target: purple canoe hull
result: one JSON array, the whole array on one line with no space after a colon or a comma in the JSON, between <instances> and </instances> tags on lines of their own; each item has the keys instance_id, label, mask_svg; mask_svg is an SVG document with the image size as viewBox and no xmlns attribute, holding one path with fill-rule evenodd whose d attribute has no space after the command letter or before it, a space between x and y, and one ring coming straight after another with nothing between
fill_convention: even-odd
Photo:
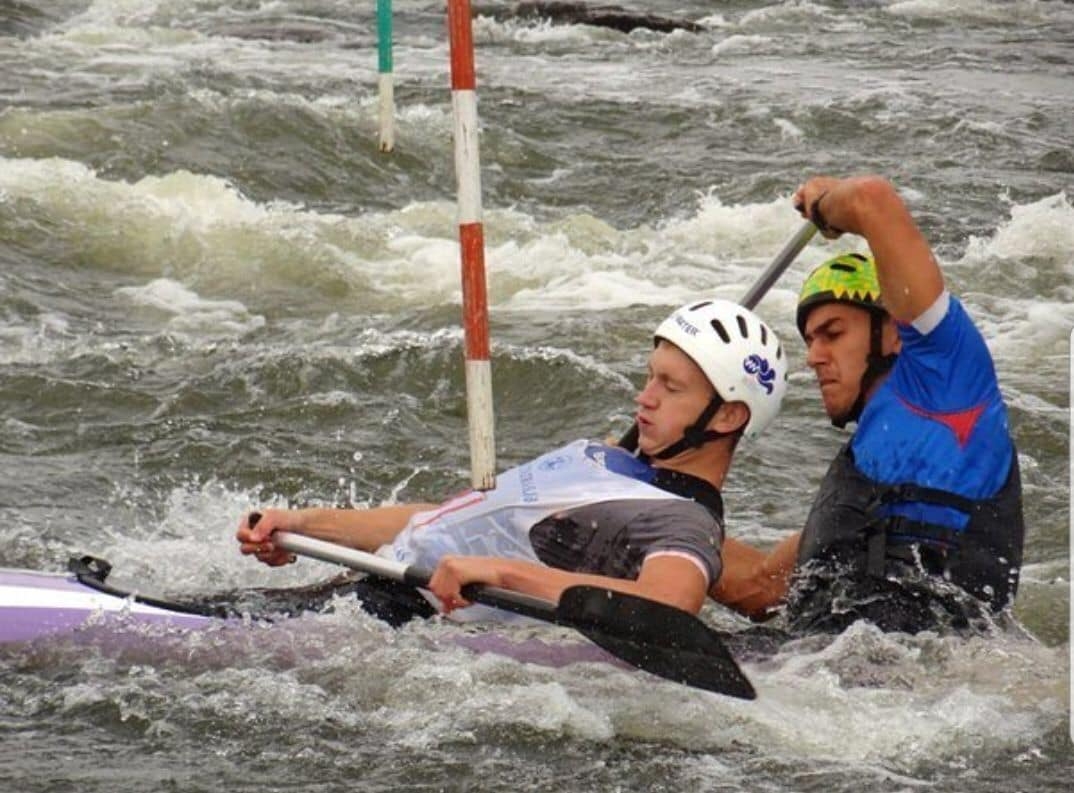
<instances>
[{"instance_id":1,"label":"purple canoe hull","mask_svg":"<svg viewBox=\"0 0 1074 793\"><path fill-rule=\"evenodd\" d=\"M54 634L71 632L91 622L113 615L134 623L169 625L181 628L199 628L212 622L210 617L168 610L95 590L83 584L72 574L48 573L23 570L0 569L0 643L28 641Z\"/></svg>"},{"instance_id":2,"label":"purple canoe hull","mask_svg":"<svg viewBox=\"0 0 1074 793\"><path fill-rule=\"evenodd\" d=\"M83 583L72 573L56 573L0 568L0 645L48 639L106 624L110 621L126 630L133 626L156 626L186 630L200 630L229 620L168 609L138 601L132 597L100 591ZM475 634L462 632L446 641L478 653L490 653L507 656L518 661L552 667L559 667L582 662L608 663L626 668L624 663L587 641L557 639L549 642L530 636L519 639L495 629Z\"/></svg>"}]
</instances>

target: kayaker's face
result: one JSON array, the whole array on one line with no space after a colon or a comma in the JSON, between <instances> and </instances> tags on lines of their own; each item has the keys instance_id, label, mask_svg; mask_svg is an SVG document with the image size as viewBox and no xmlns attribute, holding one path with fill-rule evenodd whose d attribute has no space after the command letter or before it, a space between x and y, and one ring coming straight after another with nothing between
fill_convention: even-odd
<instances>
[{"instance_id":1,"label":"kayaker's face","mask_svg":"<svg viewBox=\"0 0 1074 793\"><path fill-rule=\"evenodd\" d=\"M811 311L806 320L803 337L807 348L807 363L815 373L826 413L832 420L847 415L857 399L862 377L866 369L870 345L870 315L866 310L847 304L834 302L821 305Z\"/></svg>"},{"instance_id":2,"label":"kayaker's face","mask_svg":"<svg viewBox=\"0 0 1074 793\"><path fill-rule=\"evenodd\" d=\"M695 422L715 394L714 389L699 367L675 345L661 339L650 356L646 384L635 400L638 407L636 418L639 434L639 450L651 456L681 439L686 428Z\"/></svg>"}]
</instances>

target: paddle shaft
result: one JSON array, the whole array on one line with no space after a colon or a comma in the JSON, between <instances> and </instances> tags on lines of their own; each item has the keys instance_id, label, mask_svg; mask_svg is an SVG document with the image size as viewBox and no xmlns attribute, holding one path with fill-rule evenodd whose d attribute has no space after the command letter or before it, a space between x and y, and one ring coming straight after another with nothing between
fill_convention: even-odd
<instances>
[{"instance_id":1,"label":"paddle shaft","mask_svg":"<svg viewBox=\"0 0 1074 793\"><path fill-rule=\"evenodd\" d=\"M274 545L285 550L324 561L339 564L375 576L405 583L416 587L427 588L432 572L415 565L409 566L371 553L349 548L307 536L283 531L277 531L272 534L272 541ZM526 594L494 587L468 584L462 591L463 597L468 600L544 621L563 624L558 617L556 604Z\"/></svg>"},{"instance_id":2,"label":"paddle shaft","mask_svg":"<svg viewBox=\"0 0 1074 793\"><path fill-rule=\"evenodd\" d=\"M806 221L748 290L739 303L747 308L753 309L804 248L818 230L812 222ZM636 423L620 438L619 446L632 452L637 449L638 439L638 427Z\"/></svg>"},{"instance_id":3,"label":"paddle shaft","mask_svg":"<svg viewBox=\"0 0 1074 793\"><path fill-rule=\"evenodd\" d=\"M817 227L811 222L807 221L803 224L761 275L757 279L740 301L741 305L751 309L755 308L766 293L795 259L817 232Z\"/></svg>"}]
</instances>

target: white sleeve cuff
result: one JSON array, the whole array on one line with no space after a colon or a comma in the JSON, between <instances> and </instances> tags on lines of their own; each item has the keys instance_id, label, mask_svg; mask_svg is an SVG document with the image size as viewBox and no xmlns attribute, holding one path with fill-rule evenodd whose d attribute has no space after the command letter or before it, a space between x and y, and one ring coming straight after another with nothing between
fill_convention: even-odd
<instances>
[{"instance_id":1,"label":"white sleeve cuff","mask_svg":"<svg viewBox=\"0 0 1074 793\"><path fill-rule=\"evenodd\" d=\"M658 556L672 556L686 559L693 563L701 572L705 579L706 583L706 588L711 584L710 575L706 566L695 554L690 552L669 549L653 551L645 556L645 561Z\"/></svg>"},{"instance_id":2,"label":"white sleeve cuff","mask_svg":"<svg viewBox=\"0 0 1074 793\"><path fill-rule=\"evenodd\" d=\"M950 302L950 293L945 288L931 306L910 323L913 328L923 335L927 335L936 328L947 314Z\"/></svg>"}]
</instances>

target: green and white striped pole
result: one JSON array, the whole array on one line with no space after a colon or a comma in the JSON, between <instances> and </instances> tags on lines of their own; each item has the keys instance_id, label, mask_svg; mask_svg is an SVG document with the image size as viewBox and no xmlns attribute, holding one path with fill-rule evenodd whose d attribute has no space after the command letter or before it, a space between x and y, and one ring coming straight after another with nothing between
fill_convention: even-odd
<instances>
[{"instance_id":1,"label":"green and white striped pole","mask_svg":"<svg viewBox=\"0 0 1074 793\"><path fill-rule=\"evenodd\" d=\"M379 107L379 151L390 152L394 149L394 97L392 43L392 15L391 0L377 0L378 73Z\"/></svg>"}]
</instances>

